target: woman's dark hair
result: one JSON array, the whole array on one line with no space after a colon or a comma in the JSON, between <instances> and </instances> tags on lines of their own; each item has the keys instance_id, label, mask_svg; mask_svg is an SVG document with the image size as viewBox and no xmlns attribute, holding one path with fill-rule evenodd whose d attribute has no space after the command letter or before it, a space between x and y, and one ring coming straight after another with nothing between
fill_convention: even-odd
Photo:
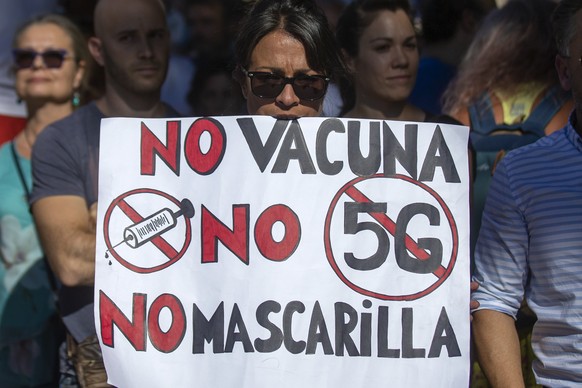
<instances>
[{"instance_id":1,"label":"woman's dark hair","mask_svg":"<svg viewBox=\"0 0 582 388\"><path fill-rule=\"evenodd\" d=\"M313 70L322 72L333 79L343 78L344 68L336 42L325 15L321 9L316 5L314 0L259 0L254 4L240 28L238 37L235 43L235 60L238 65L233 74L240 83L243 78L239 67L247 67L253 50L259 41L270 32L277 30L285 31L303 44L306 54L307 63Z\"/></svg>"},{"instance_id":2,"label":"woman's dark hair","mask_svg":"<svg viewBox=\"0 0 582 388\"><path fill-rule=\"evenodd\" d=\"M340 16L336 28L336 39L341 50L350 57L357 57L359 50L359 40L364 31L375 19L378 12L386 10L393 12L403 9L412 21L411 9L408 0L355 0L346 7ZM340 113L342 116L353 108L355 104L355 94L352 77L348 76L340 79L339 85L343 103L342 109Z\"/></svg>"}]
</instances>

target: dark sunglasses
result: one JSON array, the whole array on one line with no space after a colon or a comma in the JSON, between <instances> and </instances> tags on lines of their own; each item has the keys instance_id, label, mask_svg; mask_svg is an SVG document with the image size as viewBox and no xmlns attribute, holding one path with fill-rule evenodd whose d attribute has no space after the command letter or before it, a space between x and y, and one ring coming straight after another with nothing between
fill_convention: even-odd
<instances>
[{"instance_id":1,"label":"dark sunglasses","mask_svg":"<svg viewBox=\"0 0 582 388\"><path fill-rule=\"evenodd\" d=\"M14 63L18 69L24 69L32 67L36 57L40 55L46 67L53 69L60 68L67 56L67 50L49 49L42 52L38 52L30 49L14 49L13 52Z\"/></svg>"},{"instance_id":2,"label":"dark sunglasses","mask_svg":"<svg viewBox=\"0 0 582 388\"><path fill-rule=\"evenodd\" d=\"M274 73L266 72L257 72L251 71L241 68L244 74L250 79L252 93L258 97L271 99L277 97L283 90L286 84L291 84L295 94L302 100L312 101L320 99L325 95L330 79L331 78L321 75L299 75L295 77L285 77Z\"/></svg>"}]
</instances>

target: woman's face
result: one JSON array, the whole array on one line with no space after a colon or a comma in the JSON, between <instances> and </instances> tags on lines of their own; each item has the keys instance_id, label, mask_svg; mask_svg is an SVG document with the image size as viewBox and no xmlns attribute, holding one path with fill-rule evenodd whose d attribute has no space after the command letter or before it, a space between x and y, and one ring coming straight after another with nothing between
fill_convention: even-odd
<instances>
[{"instance_id":1,"label":"woman's face","mask_svg":"<svg viewBox=\"0 0 582 388\"><path fill-rule=\"evenodd\" d=\"M323 75L311 69L307 63L305 50L302 43L282 30L275 30L262 38L253 49L247 71L252 72L267 72L286 77L294 77L302 75ZM242 92L247 101L248 113L254 115L267 115L284 119L312 116L317 116L321 113L323 102L323 97L314 101L302 100L295 93L291 84L286 84L281 92L275 98L261 98L252 93L250 77L245 76L242 85Z\"/></svg>"},{"instance_id":2,"label":"woman's face","mask_svg":"<svg viewBox=\"0 0 582 388\"><path fill-rule=\"evenodd\" d=\"M16 81L15 85L17 93L24 102L39 102L52 101L61 103L71 100L74 90L80 86L83 70L76 61L71 39L61 27L51 23L33 24L22 32L17 41L15 49L41 53L51 50L64 50L66 53L60 67L48 68L41 55L36 55L30 67L16 68Z\"/></svg>"},{"instance_id":3,"label":"woman's face","mask_svg":"<svg viewBox=\"0 0 582 388\"><path fill-rule=\"evenodd\" d=\"M373 99L377 101L398 102L407 100L415 83L419 60L416 35L409 18L405 12L401 10L394 12L386 10L378 12L374 20L363 32L359 40L359 54L353 58L348 58L347 62L350 69L354 74L354 80L357 98Z\"/></svg>"}]
</instances>

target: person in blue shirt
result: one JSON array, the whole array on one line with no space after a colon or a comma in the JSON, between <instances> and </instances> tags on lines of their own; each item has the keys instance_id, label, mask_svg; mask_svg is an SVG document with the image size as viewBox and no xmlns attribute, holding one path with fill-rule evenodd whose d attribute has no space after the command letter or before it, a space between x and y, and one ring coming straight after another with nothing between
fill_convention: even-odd
<instances>
[{"instance_id":1,"label":"person in blue shirt","mask_svg":"<svg viewBox=\"0 0 582 388\"><path fill-rule=\"evenodd\" d=\"M532 346L537 359L532 364L537 383L550 387L579 387L582 382L582 321L579 316L582 309L582 171L582 32L582 3L578 0L562 0L553 13L553 23L558 51L555 62L562 87L571 91L576 105L566 126L534 143L511 152L498 164L488 195L475 254L476 268L475 278L480 287L472 296L480 302L480 308L474 312L473 329L478 359L492 386L524 387L524 383L520 364L520 349L515 324L516 314L524 298L537 317L532 336Z\"/></svg>"}]
</instances>

